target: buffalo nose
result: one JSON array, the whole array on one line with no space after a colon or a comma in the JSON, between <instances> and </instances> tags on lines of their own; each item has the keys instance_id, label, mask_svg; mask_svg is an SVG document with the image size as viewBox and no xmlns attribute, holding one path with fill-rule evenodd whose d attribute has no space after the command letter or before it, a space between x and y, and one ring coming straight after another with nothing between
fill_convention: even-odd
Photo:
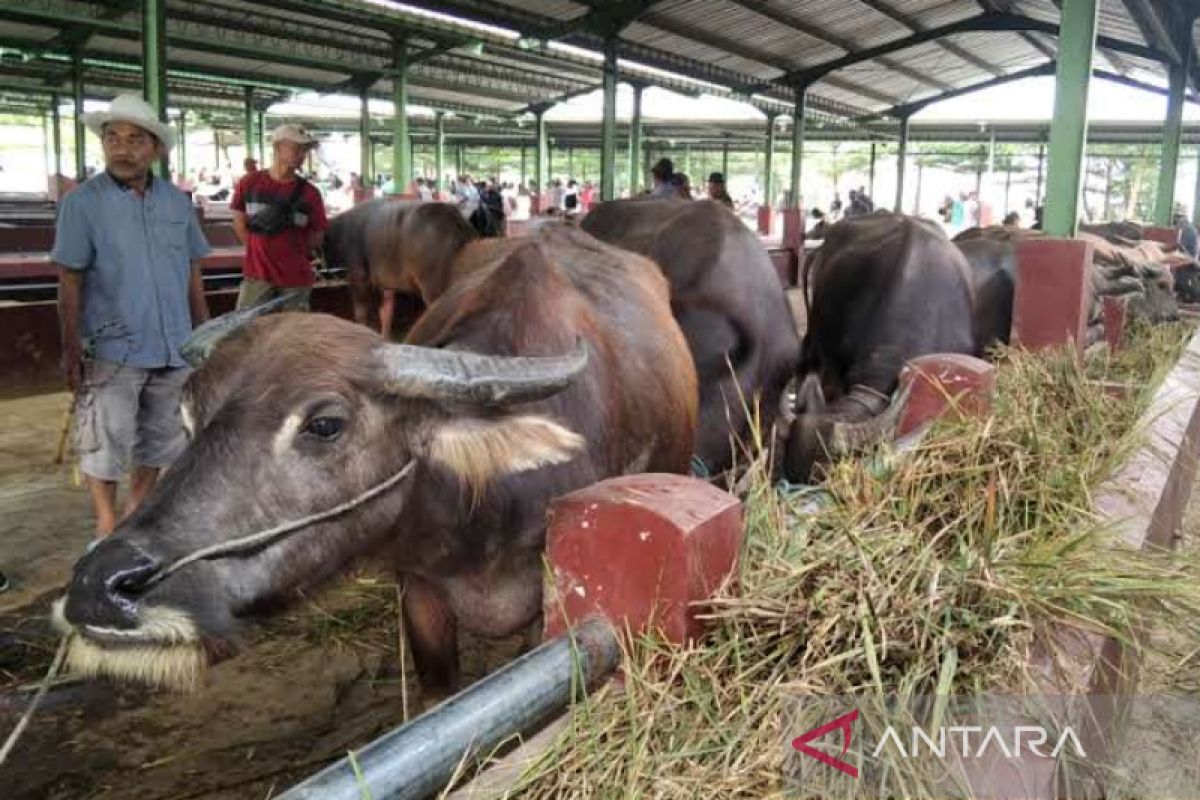
<instances>
[{"instance_id":1,"label":"buffalo nose","mask_svg":"<svg viewBox=\"0 0 1200 800\"><path fill-rule=\"evenodd\" d=\"M138 624L137 611L138 599L145 589L148 580L159 570L161 562L134 544L121 539L110 538L102 542L76 564L73 578L68 591L65 612L67 620L73 624L124 629L136 628Z\"/></svg>"}]
</instances>

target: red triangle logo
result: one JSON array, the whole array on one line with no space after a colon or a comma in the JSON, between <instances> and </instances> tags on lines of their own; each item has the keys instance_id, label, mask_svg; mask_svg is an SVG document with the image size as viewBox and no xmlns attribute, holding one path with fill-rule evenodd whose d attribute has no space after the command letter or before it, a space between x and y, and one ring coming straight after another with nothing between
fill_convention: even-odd
<instances>
[{"instance_id":1,"label":"red triangle logo","mask_svg":"<svg viewBox=\"0 0 1200 800\"><path fill-rule=\"evenodd\" d=\"M856 779L860 776L856 767L840 759L817 750L807 743L821 738L832 731L841 729L843 736L843 747L840 755L846 755L852 739L852 725L857 720L859 713L856 709L803 734L792 741L792 748L844 773Z\"/></svg>"}]
</instances>

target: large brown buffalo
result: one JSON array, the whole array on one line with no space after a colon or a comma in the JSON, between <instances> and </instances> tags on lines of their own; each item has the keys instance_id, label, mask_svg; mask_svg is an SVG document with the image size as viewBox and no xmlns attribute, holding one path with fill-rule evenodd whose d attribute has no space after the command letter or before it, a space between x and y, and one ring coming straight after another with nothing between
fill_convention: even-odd
<instances>
[{"instance_id":1,"label":"large brown buffalo","mask_svg":"<svg viewBox=\"0 0 1200 800\"><path fill-rule=\"evenodd\" d=\"M404 618L420 677L426 689L445 691L457 681L456 630L501 637L527 627L540 614L546 502L559 495L609 476L642 471L685 472L693 450L697 388L686 343L671 315L666 282L653 263L568 228L551 228L524 239L476 241L456 210L431 203L406 209L415 235L378 276L387 288L416 287L429 307L403 344L390 344L362 326L319 315L283 314L259 318L225 335L185 387L184 410L192 432L188 447L139 509L77 565L59 618L73 636L70 659L77 669L163 683L189 682L213 654L231 651L242 620L292 589L322 582L360 554L390 560L405 581ZM214 554L172 571L167 568L192 553L299 520L298 529L239 552Z\"/></svg>"},{"instance_id":2,"label":"large brown buffalo","mask_svg":"<svg viewBox=\"0 0 1200 800\"><path fill-rule=\"evenodd\" d=\"M1014 265L1011 244L998 242L964 243L959 248L931 221L885 212L846 218L830 228L821 248L806 266L806 285L811 285L811 306L800 367L797 415L788 432L783 471L790 481L811 481L815 466L834 456L854 451L891 433L900 404L891 402L902 366L913 357L934 353L958 353L982 356L990 345L1008 340L1012 305Z\"/></svg>"},{"instance_id":3,"label":"large brown buffalo","mask_svg":"<svg viewBox=\"0 0 1200 800\"><path fill-rule=\"evenodd\" d=\"M631 199L603 203L590 212L581 223L583 230L604 241L653 259L662 269L670 284L672 309L691 350L700 384L700 421L696 452L711 472L724 471L734 463L734 442L752 442L751 423L746 411L756 404L764 433L774 424L784 389L794 373L801 348L795 324L775 270L758 237L726 208L715 202Z\"/></svg>"}]
</instances>

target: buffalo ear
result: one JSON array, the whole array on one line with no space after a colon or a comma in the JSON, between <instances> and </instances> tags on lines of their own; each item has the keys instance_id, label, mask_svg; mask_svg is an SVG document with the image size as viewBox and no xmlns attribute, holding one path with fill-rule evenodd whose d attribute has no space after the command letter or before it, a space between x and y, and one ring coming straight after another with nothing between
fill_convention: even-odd
<instances>
[{"instance_id":1,"label":"buffalo ear","mask_svg":"<svg viewBox=\"0 0 1200 800\"><path fill-rule=\"evenodd\" d=\"M477 498L489 482L501 476L535 469L572 460L587 444L583 437L546 417L537 415L506 415L495 417L468 417L449 420L435 429L428 447L428 459L458 476Z\"/></svg>"}]
</instances>

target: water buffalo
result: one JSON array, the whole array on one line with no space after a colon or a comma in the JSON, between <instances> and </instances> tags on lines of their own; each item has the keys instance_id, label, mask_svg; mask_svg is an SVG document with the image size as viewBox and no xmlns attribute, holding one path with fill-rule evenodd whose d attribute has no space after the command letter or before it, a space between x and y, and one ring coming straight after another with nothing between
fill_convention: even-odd
<instances>
[{"instance_id":1,"label":"water buffalo","mask_svg":"<svg viewBox=\"0 0 1200 800\"><path fill-rule=\"evenodd\" d=\"M794 372L800 351L799 337L779 279L758 237L724 206L710 200L682 203L669 200L630 199L601 203L582 220L582 229L602 240L650 258L659 264L670 283L672 310L688 342L700 382L700 421L696 452L711 472L725 471L734 463L733 441L752 442L751 425L746 409L758 401L758 419L766 432L774 423L783 392Z\"/></svg>"},{"instance_id":2,"label":"water buffalo","mask_svg":"<svg viewBox=\"0 0 1200 800\"><path fill-rule=\"evenodd\" d=\"M811 311L802 350L796 418L789 429L782 468L791 481L811 481L814 467L831 455L845 454L889 434L899 405L891 402L901 368L912 357L939 352L983 355L988 345L1007 341L1011 322L1014 265L1011 244L1003 242L952 243L934 223L885 211L845 219L830 228L822 247L806 266L806 284L811 284Z\"/></svg>"},{"instance_id":3,"label":"water buffalo","mask_svg":"<svg viewBox=\"0 0 1200 800\"><path fill-rule=\"evenodd\" d=\"M570 229L548 229L525 239L477 241L456 210L432 203L404 211L421 235L407 240L380 278L384 287L416 286L429 306L403 344L388 343L367 328L323 315L283 314L262 317L226 334L185 386L184 415L191 432L189 445L142 506L78 563L58 617L72 637L69 659L77 670L172 684L192 682L207 661L233 651L241 621L295 588L318 584L364 553L390 561L405 581L404 620L423 687L438 694L457 682L457 627L485 636L504 636L527 627L540 614L546 506L551 498L606 477L638 471L686 472L693 449L697 387L686 343L670 312L667 283L653 263ZM171 572L163 569L191 553L298 520L300 529L245 551L197 560Z\"/></svg>"}]
</instances>

